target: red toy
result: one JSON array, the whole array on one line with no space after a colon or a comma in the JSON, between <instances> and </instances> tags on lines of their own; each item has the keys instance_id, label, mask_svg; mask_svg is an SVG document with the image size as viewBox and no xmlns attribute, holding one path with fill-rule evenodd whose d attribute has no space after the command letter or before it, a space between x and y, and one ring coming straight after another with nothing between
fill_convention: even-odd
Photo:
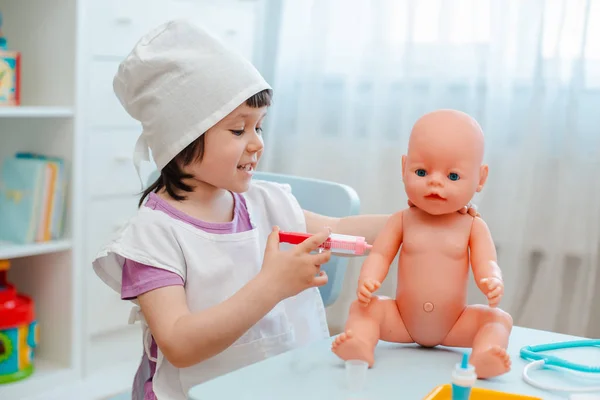
<instances>
[{"instance_id":1,"label":"red toy","mask_svg":"<svg viewBox=\"0 0 600 400\"><path fill-rule=\"evenodd\" d=\"M367 243L364 237L335 234L331 234L329 237L320 247L324 249L329 250L334 254L345 255L363 255L366 251L372 249L371 245ZM294 232L279 232L280 243L281 242L298 245L313 235L310 234Z\"/></svg>"},{"instance_id":2,"label":"red toy","mask_svg":"<svg viewBox=\"0 0 600 400\"><path fill-rule=\"evenodd\" d=\"M10 266L8 261L0 260L0 384L12 382L25 378L33 373L33 350L37 345L40 338L34 311L34 303L32 299L17 292L14 286L7 282L7 272Z\"/></svg>"}]
</instances>

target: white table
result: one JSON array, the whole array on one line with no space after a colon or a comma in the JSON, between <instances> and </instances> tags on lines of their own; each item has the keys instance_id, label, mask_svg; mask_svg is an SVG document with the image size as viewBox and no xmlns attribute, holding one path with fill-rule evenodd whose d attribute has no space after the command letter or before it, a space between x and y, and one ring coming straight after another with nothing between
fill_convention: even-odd
<instances>
[{"instance_id":1,"label":"white table","mask_svg":"<svg viewBox=\"0 0 600 400\"><path fill-rule=\"evenodd\" d=\"M368 371L365 389L359 393L352 393L346 388L344 363L330 351L331 338L306 347L271 358L196 386L190 390L190 398L194 400L240 400L244 399L269 400L321 399L336 400L360 399L365 400L386 399L411 400L422 399L437 385L450 383L453 367L461 358L463 349L443 348L426 349L413 345L405 345L380 342L376 349L376 365ZM548 400L569 398L566 394L558 393L554 394L531 387L522 380L521 374L526 363L518 354L522 346L581 339L576 337L541 331L515 327L511 335L509 350L512 360L512 369L509 373L487 381L478 381L477 386L502 391L541 397ZM600 366L600 350L588 348L567 350L562 354L567 360ZM570 386L582 383L572 376L559 371L545 370L533 373L534 377L549 383L560 378L559 384ZM594 384L600 384L600 377Z\"/></svg>"}]
</instances>

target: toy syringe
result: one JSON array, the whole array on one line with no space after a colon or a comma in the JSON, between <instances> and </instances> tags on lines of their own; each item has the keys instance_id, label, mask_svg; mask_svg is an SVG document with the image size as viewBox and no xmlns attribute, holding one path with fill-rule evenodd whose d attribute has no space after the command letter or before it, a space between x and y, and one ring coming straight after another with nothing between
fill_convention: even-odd
<instances>
[{"instance_id":1,"label":"toy syringe","mask_svg":"<svg viewBox=\"0 0 600 400\"><path fill-rule=\"evenodd\" d=\"M366 251L371 249L373 246L367 243L364 237L336 234L332 233L320 247L321 249L330 250L332 254L349 255L363 255ZM294 232L286 232L280 231L279 236L280 242L292 244L299 244L312 236L311 234Z\"/></svg>"}]
</instances>

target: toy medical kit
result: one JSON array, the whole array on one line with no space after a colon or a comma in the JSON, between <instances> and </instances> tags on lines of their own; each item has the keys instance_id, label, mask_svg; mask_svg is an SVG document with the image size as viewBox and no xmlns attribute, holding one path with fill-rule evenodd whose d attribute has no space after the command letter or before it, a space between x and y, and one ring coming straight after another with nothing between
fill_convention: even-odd
<instances>
[{"instance_id":1,"label":"toy medical kit","mask_svg":"<svg viewBox=\"0 0 600 400\"><path fill-rule=\"evenodd\" d=\"M480 388L472 388L470 395L469 400L543 400L542 398L538 397L517 394L497 391L495 390ZM446 384L435 387L423 400L454 400L453 393L453 388L451 384Z\"/></svg>"},{"instance_id":2,"label":"toy medical kit","mask_svg":"<svg viewBox=\"0 0 600 400\"><path fill-rule=\"evenodd\" d=\"M477 376L474 367L468 363L468 354L464 352L461 364L456 364L452 378L452 400L469 400L471 390L477 380Z\"/></svg>"},{"instance_id":3,"label":"toy medical kit","mask_svg":"<svg viewBox=\"0 0 600 400\"><path fill-rule=\"evenodd\" d=\"M34 302L28 297L17 293L13 285L7 283L6 274L10 266L9 261L0 260L0 384L14 382L30 376L34 372L33 359L33 350L39 342L39 332L34 313Z\"/></svg>"},{"instance_id":4,"label":"toy medical kit","mask_svg":"<svg viewBox=\"0 0 600 400\"><path fill-rule=\"evenodd\" d=\"M600 346L600 340L596 339L585 339L581 340L569 341L537 345L529 346L524 346L520 351L520 357L526 360L531 360L531 362L525 366L522 375L525 382L535 387L551 391L580 393L600 391L600 385L594 386L563 387L550 385L535 381L529 376L529 372L533 369L551 368L560 369L588 377L593 374L600 378L600 366L590 366L571 362L553 355L541 354L541 352L556 350L586 347L596 347Z\"/></svg>"},{"instance_id":5,"label":"toy medical kit","mask_svg":"<svg viewBox=\"0 0 600 400\"><path fill-rule=\"evenodd\" d=\"M503 392L487 389L474 387L477 381L477 376L475 372L475 368L469 364L469 356L464 352L461 363L457 363L452 374L452 383L440 385L434 388L423 400L520 400L542 400L542 398Z\"/></svg>"},{"instance_id":6,"label":"toy medical kit","mask_svg":"<svg viewBox=\"0 0 600 400\"><path fill-rule=\"evenodd\" d=\"M7 45L7 41L2 32L2 15L0 12L0 106L15 106L20 105L20 66L21 56L20 52L13 51L9 51Z\"/></svg>"},{"instance_id":7,"label":"toy medical kit","mask_svg":"<svg viewBox=\"0 0 600 400\"><path fill-rule=\"evenodd\" d=\"M331 233L329 237L320 247L321 249L330 250L333 254L348 255L363 255L366 251L372 249L371 245L367 243L364 237L336 234ZM279 235L280 242L298 245L312 236L311 234L292 232L280 232Z\"/></svg>"}]
</instances>

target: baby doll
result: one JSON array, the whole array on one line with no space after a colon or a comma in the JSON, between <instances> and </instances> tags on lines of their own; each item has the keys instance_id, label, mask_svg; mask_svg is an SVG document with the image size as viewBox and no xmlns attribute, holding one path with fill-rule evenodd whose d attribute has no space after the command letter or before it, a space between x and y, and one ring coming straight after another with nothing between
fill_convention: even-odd
<instances>
[{"instance_id":1,"label":"baby doll","mask_svg":"<svg viewBox=\"0 0 600 400\"><path fill-rule=\"evenodd\" d=\"M407 155L402 157L402 174L408 199L415 206L392 215L376 241L361 270L357 292L358 299L351 306L345 331L334 340L331 350L344 360L360 359L368 362L369 366L374 365L374 350L378 340L402 343L416 343L428 347L440 345L455 347L472 347L470 362L474 367L479 378L490 378L510 371L510 360L506 350L513 322L510 315L496 307L503 294L503 282L492 237L485 222L481 218L455 212L467 204L474 194L482 190L488 175L488 165L483 165L484 145L483 133L477 122L470 116L454 110L438 110L421 117L414 126L410 136ZM396 299L391 299L372 295L380 286L400 248ZM470 264L479 289L486 295L489 305L466 305L467 286Z\"/></svg>"}]
</instances>

